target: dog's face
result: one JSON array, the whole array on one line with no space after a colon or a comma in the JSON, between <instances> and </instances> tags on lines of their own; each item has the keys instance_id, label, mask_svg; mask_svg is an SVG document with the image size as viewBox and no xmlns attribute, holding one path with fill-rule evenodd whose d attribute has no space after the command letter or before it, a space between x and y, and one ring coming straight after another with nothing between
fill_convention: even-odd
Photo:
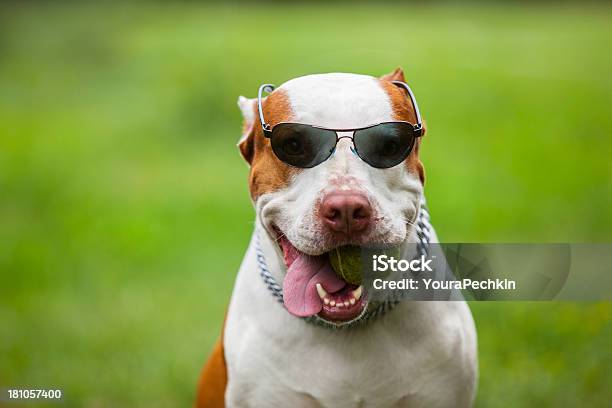
<instances>
[{"instance_id":1,"label":"dog's face","mask_svg":"<svg viewBox=\"0 0 612 408\"><path fill-rule=\"evenodd\" d=\"M362 289L346 283L332 273L325 253L337 247L347 245L367 246L396 245L416 237L412 226L418 213L424 179L423 167L418 157L420 137L405 162L387 169L378 169L367 164L351 150L351 138L341 138L331 158L313 168L305 169L292 167L278 159L272 151L270 140L264 137L258 115L256 100L241 97L238 102L245 118L243 139L238 143L242 154L250 165L249 188L260 221L272 238L278 241L288 268L284 283L285 304L291 313L301 316L317 314L329 320L342 321L353 319L365 309L367 301ZM381 78L351 74L326 74L305 76L288 81L265 98L262 108L266 121L273 126L280 122L294 122L336 129L351 129L388 121L417 122L413 108L404 90L392 84L392 80L404 81L403 72L398 70Z\"/></svg>"}]
</instances>

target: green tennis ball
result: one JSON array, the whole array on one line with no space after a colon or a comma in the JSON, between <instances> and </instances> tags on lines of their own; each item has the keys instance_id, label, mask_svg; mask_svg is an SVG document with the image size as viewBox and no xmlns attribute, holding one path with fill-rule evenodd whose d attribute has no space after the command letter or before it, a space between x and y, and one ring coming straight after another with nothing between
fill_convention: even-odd
<instances>
[{"instance_id":1,"label":"green tennis ball","mask_svg":"<svg viewBox=\"0 0 612 408\"><path fill-rule=\"evenodd\" d=\"M361 248L356 246L345 246L336 248L329 252L329 257L332 267L338 276L349 283L357 285L361 284L362 280L362 275L361 252Z\"/></svg>"},{"instance_id":2,"label":"green tennis ball","mask_svg":"<svg viewBox=\"0 0 612 408\"><path fill-rule=\"evenodd\" d=\"M356 246L344 246L336 248L329 252L329 257L332 267L338 276L347 282L356 285L360 285L363 280L362 269L364 265L362 263L362 255L366 261L372 259L373 255L386 255L390 258L392 257L400 261L401 251L399 246L384 248L363 248ZM388 276L391 270L389 270L382 276Z\"/></svg>"}]
</instances>

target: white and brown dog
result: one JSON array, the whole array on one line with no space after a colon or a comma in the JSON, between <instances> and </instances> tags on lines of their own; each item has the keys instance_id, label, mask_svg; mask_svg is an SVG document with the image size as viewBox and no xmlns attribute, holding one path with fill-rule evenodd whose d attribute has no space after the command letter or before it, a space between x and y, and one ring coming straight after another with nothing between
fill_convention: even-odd
<instances>
[{"instance_id":1,"label":"white and brown dog","mask_svg":"<svg viewBox=\"0 0 612 408\"><path fill-rule=\"evenodd\" d=\"M309 322L307 316L334 324L359 319L370 306L364 289L344 282L332 273L324 254L340 245L399 244L418 241L414 223L418 216L423 198L424 170L418 156L421 139L417 137L413 147L399 165L374 167L356 152L350 132L339 131L335 149L316 165L291 166L280 160L265 132L264 126L290 122L331 129L356 129L387 122L417 122L417 113L406 91L391 81L404 81L403 71L398 69L382 78L340 73L303 76L286 82L262 101L263 127L256 99L238 98L244 118L244 134L239 144L240 151L250 166L249 187L256 210L256 230L237 277L222 334L201 376L196 407L468 407L474 401L477 373L476 332L469 308L464 301L401 302L392 310L358 327L336 330ZM284 293L284 308L261 277L262 260L270 276ZM437 241L432 230L432 241Z\"/></svg>"}]
</instances>

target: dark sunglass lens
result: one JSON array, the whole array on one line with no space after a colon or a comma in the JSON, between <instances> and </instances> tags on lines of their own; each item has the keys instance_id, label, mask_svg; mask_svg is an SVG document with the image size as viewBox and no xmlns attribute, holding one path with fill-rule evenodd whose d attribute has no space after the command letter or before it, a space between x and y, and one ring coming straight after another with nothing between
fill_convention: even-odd
<instances>
[{"instance_id":1,"label":"dark sunglass lens","mask_svg":"<svg viewBox=\"0 0 612 408\"><path fill-rule=\"evenodd\" d=\"M399 164L408 156L413 146L415 140L412 125L408 123L398 122L380 124L372 127L356 131L354 135L354 144L358 155L367 163L374 167L381 168L389 168Z\"/></svg>"},{"instance_id":2,"label":"dark sunglass lens","mask_svg":"<svg viewBox=\"0 0 612 408\"><path fill-rule=\"evenodd\" d=\"M288 164L296 167L305 168L313 167L325 161L332 153L336 143L336 136L335 132L323 129L319 129L308 125L285 123L276 125L273 129L271 139L271 145L274 152L279 159Z\"/></svg>"}]
</instances>

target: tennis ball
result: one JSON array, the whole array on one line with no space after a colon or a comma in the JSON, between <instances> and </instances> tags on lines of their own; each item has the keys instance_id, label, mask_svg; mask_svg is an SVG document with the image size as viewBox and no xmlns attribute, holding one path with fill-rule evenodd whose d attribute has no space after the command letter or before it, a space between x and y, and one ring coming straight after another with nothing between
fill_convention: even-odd
<instances>
[{"instance_id":1,"label":"tennis ball","mask_svg":"<svg viewBox=\"0 0 612 408\"><path fill-rule=\"evenodd\" d=\"M400 261L401 251L399 246L384 248L363 248L356 246L344 246L335 249L329 252L329 257L332 267L338 276L347 282L356 285L360 285L363 280L362 267L363 269L362 255L366 261L372 259L372 255L386 255L390 258L392 257ZM389 270L382 276L388 276L391 270Z\"/></svg>"},{"instance_id":2,"label":"tennis ball","mask_svg":"<svg viewBox=\"0 0 612 408\"><path fill-rule=\"evenodd\" d=\"M329 252L329 257L332 267L338 276L349 283L357 285L361 284L362 279L361 248L356 246L344 246L342 247L336 248Z\"/></svg>"}]
</instances>

